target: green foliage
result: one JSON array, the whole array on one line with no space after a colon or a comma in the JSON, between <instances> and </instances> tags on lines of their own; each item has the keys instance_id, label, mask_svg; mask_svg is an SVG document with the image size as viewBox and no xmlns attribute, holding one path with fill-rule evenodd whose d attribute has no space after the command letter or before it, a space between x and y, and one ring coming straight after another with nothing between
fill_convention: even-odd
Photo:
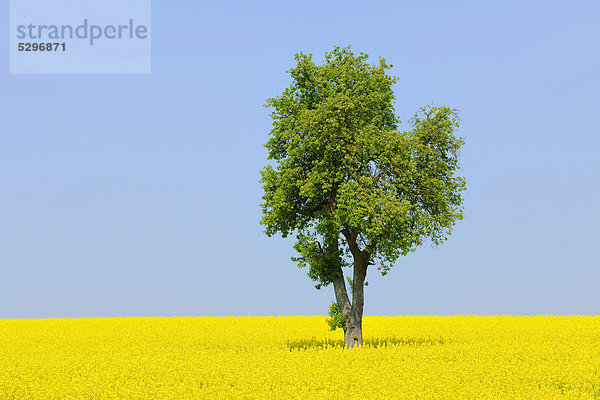
<instances>
[{"instance_id":1,"label":"green foliage","mask_svg":"<svg viewBox=\"0 0 600 400\"><path fill-rule=\"evenodd\" d=\"M297 241L293 248L301 255L298 257L292 257L292 261L297 262L300 268L309 266L308 276L314 281L319 282L315 287L320 290L322 286L327 286L339 273L339 268L346 265L343 258L343 251L332 249L330 244L328 250L324 250L314 234L310 232L299 232L297 236Z\"/></svg>"},{"instance_id":2,"label":"green foliage","mask_svg":"<svg viewBox=\"0 0 600 400\"><path fill-rule=\"evenodd\" d=\"M338 328L342 328L345 334L347 328L346 327L345 319L337 303L333 302L332 303L329 309L329 316L332 317L327 319L327 323L332 331Z\"/></svg>"},{"instance_id":3,"label":"green foliage","mask_svg":"<svg viewBox=\"0 0 600 400\"><path fill-rule=\"evenodd\" d=\"M423 106L409 121L411 129L405 132L398 132L399 119L394 115L392 87L397 79L385 73L391 66L381 57L377 65L370 65L366 54L354 55L350 48L334 47L333 51L326 53L324 65L315 65L311 55L300 53L295 56L296 66L288 71L293 82L280 96L267 99L266 106L272 108L273 126L267 143L268 157L275 164L266 166L261 172L261 183L264 190L261 221L268 236L280 233L284 238L293 233L297 240L294 247L300 256L292 258L301 267L309 267L308 276L317 282L317 289L327 285L340 275L342 268L353 264L348 241L341 230L354 234L360 251L368 253L370 264L375 264L384 276L399 257L413 251L427 239L437 246L444 241L457 220L462 219L462 192L465 188L465 178L454 176L459 167L458 150L464 142L452 134L459 125L457 112L445 106Z\"/></svg>"}]
</instances>

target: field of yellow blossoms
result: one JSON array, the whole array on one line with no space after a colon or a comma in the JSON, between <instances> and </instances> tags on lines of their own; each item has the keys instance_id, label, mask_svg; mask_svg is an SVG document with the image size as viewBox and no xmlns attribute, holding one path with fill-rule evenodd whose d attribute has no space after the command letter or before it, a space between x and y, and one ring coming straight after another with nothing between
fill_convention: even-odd
<instances>
[{"instance_id":1,"label":"field of yellow blossoms","mask_svg":"<svg viewBox=\"0 0 600 400\"><path fill-rule=\"evenodd\" d=\"M0 320L0 399L339 399L600 399L600 316L423 316L364 316L363 333L366 343L361 349L344 350L342 330L330 331L323 316L248 317L205 317Z\"/></svg>"}]
</instances>

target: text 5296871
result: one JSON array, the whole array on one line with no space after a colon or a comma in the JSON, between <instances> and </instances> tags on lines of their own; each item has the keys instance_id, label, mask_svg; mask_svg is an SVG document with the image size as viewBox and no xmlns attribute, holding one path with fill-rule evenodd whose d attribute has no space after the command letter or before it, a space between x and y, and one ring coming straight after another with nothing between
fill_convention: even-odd
<instances>
[{"instance_id":1,"label":"text 5296871","mask_svg":"<svg viewBox=\"0 0 600 400\"><path fill-rule=\"evenodd\" d=\"M28 43L18 43L18 51L22 51L29 52L33 51L48 52L55 52L59 51L66 52L66 43L54 43L50 42L46 43L32 43L26 42Z\"/></svg>"}]
</instances>

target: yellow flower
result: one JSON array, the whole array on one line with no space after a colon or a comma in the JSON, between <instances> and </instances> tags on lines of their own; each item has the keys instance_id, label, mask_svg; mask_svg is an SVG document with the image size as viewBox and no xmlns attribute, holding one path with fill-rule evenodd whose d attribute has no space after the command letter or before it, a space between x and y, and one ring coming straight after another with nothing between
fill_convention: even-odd
<instances>
[{"instance_id":1,"label":"yellow flower","mask_svg":"<svg viewBox=\"0 0 600 400\"><path fill-rule=\"evenodd\" d=\"M344 350L342 331L329 331L325 316L250 317L208 317L0 320L0 399L328 399L346 398L375 399L469 399L587 399L600 398L600 316L533 317L505 316L364 316L364 348Z\"/></svg>"}]
</instances>

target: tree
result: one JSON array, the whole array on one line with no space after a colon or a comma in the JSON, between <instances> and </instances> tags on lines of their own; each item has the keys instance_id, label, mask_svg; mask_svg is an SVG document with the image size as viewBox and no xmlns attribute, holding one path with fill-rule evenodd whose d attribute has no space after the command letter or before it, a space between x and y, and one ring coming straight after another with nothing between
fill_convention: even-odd
<instances>
[{"instance_id":1,"label":"tree","mask_svg":"<svg viewBox=\"0 0 600 400\"><path fill-rule=\"evenodd\" d=\"M283 238L294 232L297 240L294 247L300 256L291 258L301 267L309 267L308 274L319 289L333 283L336 302L345 320L345 343L348 348L362 345L362 322L364 299L364 284L368 267L373 264L384 276L401 255L406 255L428 240L437 245L445 241L456 221L462 219L461 191L465 189L465 179L454 175L459 168L458 151L464 141L452 135L459 123L457 111L444 106L422 106L409 122L411 130L400 133L392 102L395 98L392 87L398 78L385 74L392 67L380 56L378 65L370 65L366 53L355 56L349 47L336 47L325 55L325 64L316 66L310 54L295 54L296 67L289 70L293 83L279 96L267 99L265 106L273 108L271 136L265 146L274 165L266 165L261 172L261 183L264 190L261 221L268 237L280 232ZM352 301L348 298L343 271L347 267L353 268Z\"/></svg>"}]
</instances>

